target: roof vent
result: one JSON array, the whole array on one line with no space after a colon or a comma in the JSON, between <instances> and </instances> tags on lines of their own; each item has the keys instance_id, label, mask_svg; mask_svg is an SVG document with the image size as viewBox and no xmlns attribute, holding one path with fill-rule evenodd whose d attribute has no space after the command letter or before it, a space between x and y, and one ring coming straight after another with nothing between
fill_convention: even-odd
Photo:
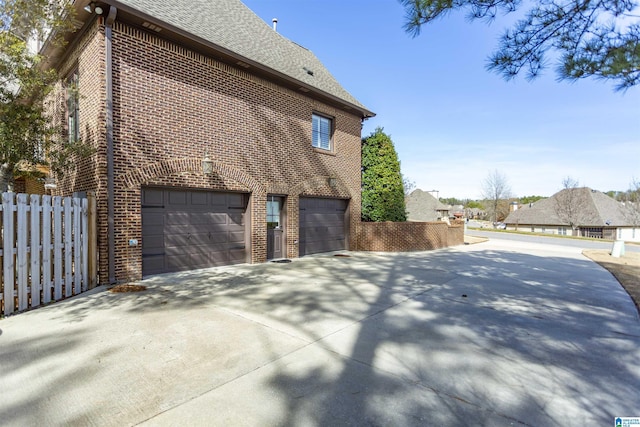
<instances>
[{"instance_id":1,"label":"roof vent","mask_svg":"<svg viewBox=\"0 0 640 427\"><path fill-rule=\"evenodd\" d=\"M160 32L162 28L158 26L151 23L145 21L142 24L143 27L147 28L156 32Z\"/></svg>"},{"instance_id":2,"label":"roof vent","mask_svg":"<svg viewBox=\"0 0 640 427\"><path fill-rule=\"evenodd\" d=\"M277 18L273 18L272 21L273 26L273 30L277 32L277 26L278 20Z\"/></svg>"}]
</instances>

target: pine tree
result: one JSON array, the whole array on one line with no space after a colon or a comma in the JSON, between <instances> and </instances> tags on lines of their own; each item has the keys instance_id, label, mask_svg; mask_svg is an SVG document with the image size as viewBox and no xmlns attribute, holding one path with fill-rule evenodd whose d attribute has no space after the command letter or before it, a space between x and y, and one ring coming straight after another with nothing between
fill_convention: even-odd
<instances>
[{"instance_id":1,"label":"pine tree","mask_svg":"<svg viewBox=\"0 0 640 427\"><path fill-rule=\"evenodd\" d=\"M453 11L466 11L470 20L480 19L491 23L499 13L506 15L524 8L529 8L515 24L504 32L494 53L490 55L487 68L500 74L506 79L511 79L523 71L529 79L537 77L548 63L546 52L551 51L556 60L557 75L560 79L573 80L589 77L614 81L616 90L625 90L640 83L640 24L638 20L638 1L605 0L594 2L578 0L569 0L561 2L538 0L527 2L508 0L487 1L479 0L444 1L438 0L401 0L406 12L405 30L417 36L422 25L433 21Z\"/></svg>"}]
</instances>

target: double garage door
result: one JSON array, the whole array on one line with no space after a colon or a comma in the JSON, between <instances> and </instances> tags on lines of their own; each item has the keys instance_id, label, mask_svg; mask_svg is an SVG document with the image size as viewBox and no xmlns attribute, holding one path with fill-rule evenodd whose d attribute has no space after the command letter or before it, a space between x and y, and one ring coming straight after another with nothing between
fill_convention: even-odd
<instances>
[{"instance_id":1,"label":"double garage door","mask_svg":"<svg viewBox=\"0 0 640 427\"><path fill-rule=\"evenodd\" d=\"M221 265L243 263L247 261L247 249L245 223L248 199L248 194L199 191L184 191L156 188L143 188L142 196L142 273L146 275L195 269Z\"/></svg>"},{"instance_id":2,"label":"double garage door","mask_svg":"<svg viewBox=\"0 0 640 427\"><path fill-rule=\"evenodd\" d=\"M341 250L346 249L346 221L345 216L348 206L348 200L323 198L300 198L299 205L300 209L299 222L299 256L317 253Z\"/></svg>"}]
</instances>

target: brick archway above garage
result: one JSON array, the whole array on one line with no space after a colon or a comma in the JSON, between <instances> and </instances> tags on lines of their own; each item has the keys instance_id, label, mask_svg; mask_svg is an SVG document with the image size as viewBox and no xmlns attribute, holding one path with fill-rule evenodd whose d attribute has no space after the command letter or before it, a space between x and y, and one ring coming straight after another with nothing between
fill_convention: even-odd
<instances>
[{"instance_id":1,"label":"brick archway above garage","mask_svg":"<svg viewBox=\"0 0 640 427\"><path fill-rule=\"evenodd\" d=\"M145 183L156 178L170 175L175 173L192 171L202 173L202 159L198 158L182 158L180 159L172 159L148 164L125 174L122 179L126 188L136 188ZM260 185L258 181L243 171L225 164L221 162L213 161L213 172L227 178L231 178L244 185L252 192L264 193L265 189Z\"/></svg>"}]
</instances>

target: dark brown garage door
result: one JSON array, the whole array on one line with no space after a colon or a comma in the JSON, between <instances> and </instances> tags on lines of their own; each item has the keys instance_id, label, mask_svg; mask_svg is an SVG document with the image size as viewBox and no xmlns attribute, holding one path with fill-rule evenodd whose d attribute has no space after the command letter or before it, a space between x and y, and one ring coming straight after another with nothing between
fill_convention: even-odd
<instances>
[{"instance_id":1,"label":"dark brown garage door","mask_svg":"<svg viewBox=\"0 0 640 427\"><path fill-rule=\"evenodd\" d=\"M321 198L300 198L299 241L299 256L316 253L340 250L346 249L346 238L345 215L349 200Z\"/></svg>"},{"instance_id":2,"label":"dark brown garage door","mask_svg":"<svg viewBox=\"0 0 640 427\"><path fill-rule=\"evenodd\" d=\"M180 271L246 262L247 253L245 238L245 217L248 199L248 194L198 191L182 191L154 188L143 188L142 195L142 265L143 275Z\"/></svg>"}]
</instances>

